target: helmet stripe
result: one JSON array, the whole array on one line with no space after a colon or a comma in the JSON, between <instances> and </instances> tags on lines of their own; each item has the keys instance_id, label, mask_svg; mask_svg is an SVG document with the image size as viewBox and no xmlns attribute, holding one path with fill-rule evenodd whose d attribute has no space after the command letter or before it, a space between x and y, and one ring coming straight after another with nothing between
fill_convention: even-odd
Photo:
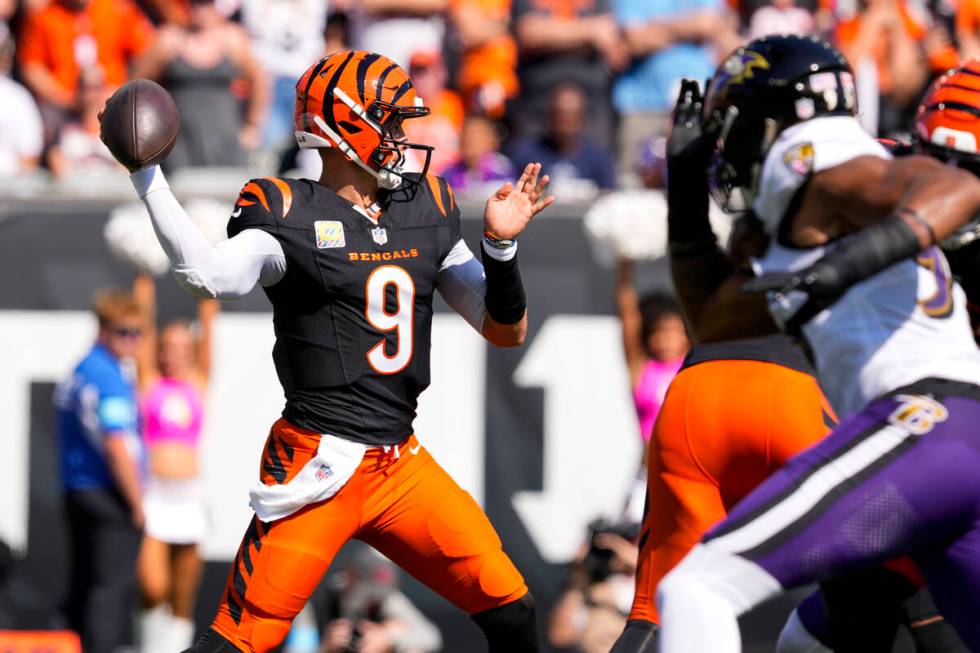
<instances>
[{"instance_id":1,"label":"helmet stripe","mask_svg":"<svg viewBox=\"0 0 980 653\"><path fill-rule=\"evenodd\" d=\"M967 92L980 93L980 89L967 86L953 82L951 83L946 83L939 86L938 91L943 91L949 89L955 89L965 91Z\"/></svg>"},{"instance_id":2,"label":"helmet stripe","mask_svg":"<svg viewBox=\"0 0 980 653\"><path fill-rule=\"evenodd\" d=\"M366 103L365 92L365 82L368 70L372 64L380 58L380 55L373 53L369 53L361 59L357 66L356 75L357 89L362 105Z\"/></svg>"},{"instance_id":3,"label":"helmet stripe","mask_svg":"<svg viewBox=\"0 0 980 653\"><path fill-rule=\"evenodd\" d=\"M946 110L954 110L972 114L972 115L980 117L980 108L963 102L945 100L925 107L925 111Z\"/></svg>"},{"instance_id":4,"label":"helmet stripe","mask_svg":"<svg viewBox=\"0 0 980 653\"><path fill-rule=\"evenodd\" d=\"M341 76L348 64L355 55L355 51L350 51L334 72L326 87L323 95L320 113L330 128L335 132L339 132L332 110L328 111L327 107L333 103L334 94L333 92Z\"/></svg>"},{"instance_id":5,"label":"helmet stripe","mask_svg":"<svg viewBox=\"0 0 980 653\"><path fill-rule=\"evenodd\" d=\"M329 61L330 57L325 57L320 60L307 79L303 95L304 99L303 116L304 126L304 130L308 132L311 131L308 118L309 112L308 108L310 88Z\"/></svg>"},{"instance_id":6,"label":"helmet stripe","mask_svg":"<svg viewBox=\"0 0 980 653\"><path fill-rule=\"evenodd\" d=\"M414 87L411 80L406 80L399 88L395 93L391 101L390 100L391 104L396 104L401 97L409 90Z\"/></svg>"},{"instance_id":7,"label":"helmet stripe","mask_svg":"<svg viewBox=\"0 0 980 653\"><path fill-rule=\"evenodd\" d=\"M377 83L376 90L376 98L381 99L382 95L383 85L388 75L394 70L399 67L393 63L386 68L385 68L379 76Z\"/></svg>"}]
</instances>

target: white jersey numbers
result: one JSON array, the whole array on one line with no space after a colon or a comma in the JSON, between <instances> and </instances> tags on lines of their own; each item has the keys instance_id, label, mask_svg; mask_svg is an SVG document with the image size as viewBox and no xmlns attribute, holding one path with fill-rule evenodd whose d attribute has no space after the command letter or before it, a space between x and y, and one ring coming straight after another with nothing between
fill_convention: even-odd
<instances>
[{"instance_id":1,"label":"white jersey numbers","mask_svg":"<svg viewBox=\"0 0 980 653\"><path fill-rule=\"evenodd\" d=\"M394 374L403 370L412 358L414 347L414 311L415 285L409 273L401 267L392 265L385 265L377 268L371 273L366 282L366 319L374 327L383 332L396 331L397 346L393 354L389 355L386 351L386 340L383 338L367 352L368 362L375 371L382 374ZM389 286L393 287L396 307L392 313L386 310L386 298Z\"/></svg>"}]
</instances>

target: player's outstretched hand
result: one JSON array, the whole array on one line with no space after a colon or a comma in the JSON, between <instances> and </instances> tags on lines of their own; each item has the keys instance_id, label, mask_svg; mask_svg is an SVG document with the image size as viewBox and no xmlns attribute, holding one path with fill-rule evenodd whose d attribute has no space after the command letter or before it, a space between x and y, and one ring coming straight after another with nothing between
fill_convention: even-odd
<instances>
[{"instance_id":1,"label":"player's outstretched hand","mask_svg":"<svg viewBox=\"0 0 980 653\"><path fill-rule=\"evenodd\" d=\"M707 141L703 133L702 116L704 99L697 81L685 78L681 82L681 86L672 116L673 125L667 144L668 162L676 166L680 164L699 174L703 174L710 152Z\"/></svg>"},{"instance_id":2,"label":"player's outstretched hand","mask_svg":"<svg viewBox=\"0 0 980 653\"><path fill-rule=\"evenodd\" d=\"M541 163L530 163L526 167L515 185L507 181L487 202L484 215L484 230L494 238L501 240L511 240L517 237L525 228L531 219L555 200L553 196L545 196L544 192L549 180L549 175L540 175Z\"/></svg>"}]
</instances>

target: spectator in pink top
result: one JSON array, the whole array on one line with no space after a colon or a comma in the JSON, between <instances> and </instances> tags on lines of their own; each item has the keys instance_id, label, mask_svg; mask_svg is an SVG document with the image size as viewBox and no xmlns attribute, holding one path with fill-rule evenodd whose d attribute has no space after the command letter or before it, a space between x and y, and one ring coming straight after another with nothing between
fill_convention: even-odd
<instances>
[{"instance_id":1,"label":"spectator in pink top","mask_svg":"<svg viewBox=\"0 0 980 653\"><path fill-rule=\"evenodd\" d=\"M648 441L668 388L681 366L690 344L679 306L674 298L662 292L651 293L638 299L631 280L631 265L627 262L620 262L617 278L617 301L623 329L624 349L629 370L634 402L644 443Z\"/></svg>"}]
</instances>

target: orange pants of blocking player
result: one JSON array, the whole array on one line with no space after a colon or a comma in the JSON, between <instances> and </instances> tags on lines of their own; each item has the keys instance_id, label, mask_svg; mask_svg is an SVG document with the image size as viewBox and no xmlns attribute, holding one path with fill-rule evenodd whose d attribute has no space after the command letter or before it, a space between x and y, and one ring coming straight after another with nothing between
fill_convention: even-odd
<instances>
[{"instance_id":1,"label":"orange pants of blocking player","mask_svg":"<svg viewBox=\"0 0 980 653\"><path fill-rule=\"evenodd\" d=\"M833 414L813 376L772 363L747 360L719 360L699 363L681 371L670 386L649 443L647 508L641 535L641 549L633 607L629 619L659 622L655 601L659 581L696 545L707 530L725 517L732 506L791 457L822 439L828 433Z\"/></svg>"},{"instance_id":2,"label":"orange pants of blocking player","mask_svg":"<svg viewBox=\"0 0 980 653\"><path fill-rule=\"evenodd\" d=\"M311 505L279 521L264 523L253 517L232 567L213 628L243 651L265 652L278 645L288 632L292 618L301 610L341 546L353 537L368 543L456 606L471 614L508 604L528 593L523 578L503 551L501 541L484 513L471 496L457 485L412 435L397 447L369 449L350 481L331 499ZM261 478L266 484L273 483L269 470L286 469L285 483L315 454L320 435L296 427L281 419L272 428L263 459Z\"/></svg>"}]
</instances>

